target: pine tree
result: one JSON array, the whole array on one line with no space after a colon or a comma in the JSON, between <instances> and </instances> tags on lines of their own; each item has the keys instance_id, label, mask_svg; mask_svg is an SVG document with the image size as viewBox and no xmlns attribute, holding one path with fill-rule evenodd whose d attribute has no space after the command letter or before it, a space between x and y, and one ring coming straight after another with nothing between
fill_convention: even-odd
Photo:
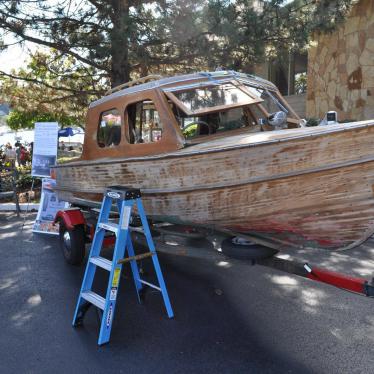
<instances>
[{"instance_id":1,"label":"pine tree","mask_svg":"<svg viewBox=\"0 0 374 374\"><path fill-rule=\"evenodd\" d=\"M345 17L356 0L296 0L292 2L279 0L183 0L0 0L0 30L5 38L2 47L6 49L5 36L10 34L21 44L27 42L45 48L34 53L27 68L9 73L1 72L3 100L10 100L14 108L26 112L32 109L52 113L63 113L81 121L88 102L102 94L108 86L115 86L134 78L152 73L171 74L208 69L213 70L219 67L250 72L255 64L269 57L276 57L285 51L299 51L305 48L312 32L327 32L333 30Z\"/></svg>"}]
</instances>

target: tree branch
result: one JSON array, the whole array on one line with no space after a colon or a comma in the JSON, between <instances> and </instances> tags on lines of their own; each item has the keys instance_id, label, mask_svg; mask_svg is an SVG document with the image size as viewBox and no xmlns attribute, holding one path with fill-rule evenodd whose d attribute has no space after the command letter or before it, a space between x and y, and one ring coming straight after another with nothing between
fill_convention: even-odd
<instances>
[{"instance_id":1,"label":"tree branch","mask_svg":"<svg viewBox=\"0 0 374 374\"><path fill-rule=\"evenodd\" d=\"M12 74L4 72L5 71L0 71L0 77L3 76L17 80L24 81L37 84L55 90L60 91L71 92L75 94L95 95L99 95L103 93L103 90L79 90L67 87L50 85L44 81L39 80L35 78L28 77L24 77L16 76Z\"/></svg>"}]
</instances>

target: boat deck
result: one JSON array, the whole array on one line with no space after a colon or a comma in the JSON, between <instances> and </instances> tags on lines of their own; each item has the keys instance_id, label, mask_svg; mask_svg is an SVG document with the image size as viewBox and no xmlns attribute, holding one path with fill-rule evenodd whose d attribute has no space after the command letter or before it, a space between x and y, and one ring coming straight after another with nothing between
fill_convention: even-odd
<instances>
[{"instance_id":1,"label":"boat deck","mask_svg":"<svg viewBox=\"0 0 374 374\"><path fill-rule=\"evenodd\" d=\"M294 139L303 139L307 137L321 136L328 134L355 129L355 128L359 129L365 127L374 126L374 120L369 120L367 121L355 122L343 124L290 129L252 133L246 133L238 135L230 136L194 145L193 147L188 147L174 153L182 154L186 154L191 152L202 151L206 152L228 148L233 148L245 146L254 146L269 143L269 144L278 142L287 141Z\"/></svg>"}]
</instances>

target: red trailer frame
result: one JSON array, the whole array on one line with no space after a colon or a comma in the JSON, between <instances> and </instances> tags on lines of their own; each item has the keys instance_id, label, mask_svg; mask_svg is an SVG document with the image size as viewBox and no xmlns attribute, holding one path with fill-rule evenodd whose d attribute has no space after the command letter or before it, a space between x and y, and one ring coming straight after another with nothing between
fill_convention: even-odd
<instances>
[{"instance_id":1,"label":"red trailer frame","mask_svg":"<svg viewBox=\"0 0 374 374\"><path fill-rule=\"evenodd\" d=\"M54 223L60 223L60 241L65 258L69 264L80 265L83 261L85 253L85 244L92 241L95 231L96 223L92 213L98 214L98 209L92 209L84 212L81 208L77 207L63 210L57 212ZM272 256L264 259L250 260L249 264L254 265L256 264L273 268L285 272L334 286L341 289L370 297L374 297L374 279L369 281L365 279L351 276L321 268L313 267L306 263L300 263ZM219 252L206 253L206 251L187 249L184 247L182 251L175 249L166 251L166 253L171 254L196 257L207 259L221 260L225 255ZM108 247L113 245L115 241L115 236L105 237L103 245ZM186 238L186 231L182 231L174 231L173 235L179 235ZM77 255L69 256L69 251L77 251ZM70 248L66 248L68 242L70 242ZM197 231L192 230L195 236ZM163 233L166 229L160 229ZM87 215L91 218L87 220ZM137 228L137 232L142 231ZM159 252L164 252L160 248Z\"/></svg>"}]
</instances>

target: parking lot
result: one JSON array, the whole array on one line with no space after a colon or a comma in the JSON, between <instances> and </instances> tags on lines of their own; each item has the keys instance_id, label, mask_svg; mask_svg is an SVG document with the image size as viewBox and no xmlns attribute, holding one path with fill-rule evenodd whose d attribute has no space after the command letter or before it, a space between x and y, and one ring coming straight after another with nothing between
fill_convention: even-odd
<instances>
[{"instance_id":1,"label":"parking lot","mask_svg":"<svg viewBox=\"0 0 374 374\"><path fill-rule=\"evenodd\" d=\"M84 268L66 265L59 250L57 238L32 234L31 230L34 214L28 215L22 232L22 220L9 213L1 213L0 218L0 329L1 373L226 373L372 373L374 365L372 346L374 342L374 300L343 291L330 286L260 266L251 266L246 262L212 261L160 255L160 259L175 315L171 321L167 318L160 295L156 292L148 292L143 305L138 304L132 281L125 272L122 280L110 344L97 347L98 325L94 311L87 313L84 326L75 330L70 326L83 274ZM329 254L321 251L310 253L285 252L283 256L369 279L374 275L374 239L349 252ZM105 278L98 277L98 287L105 287ZM194 245L202 248L208 244L203 241Z\"/></svg>"}]
</instances>

